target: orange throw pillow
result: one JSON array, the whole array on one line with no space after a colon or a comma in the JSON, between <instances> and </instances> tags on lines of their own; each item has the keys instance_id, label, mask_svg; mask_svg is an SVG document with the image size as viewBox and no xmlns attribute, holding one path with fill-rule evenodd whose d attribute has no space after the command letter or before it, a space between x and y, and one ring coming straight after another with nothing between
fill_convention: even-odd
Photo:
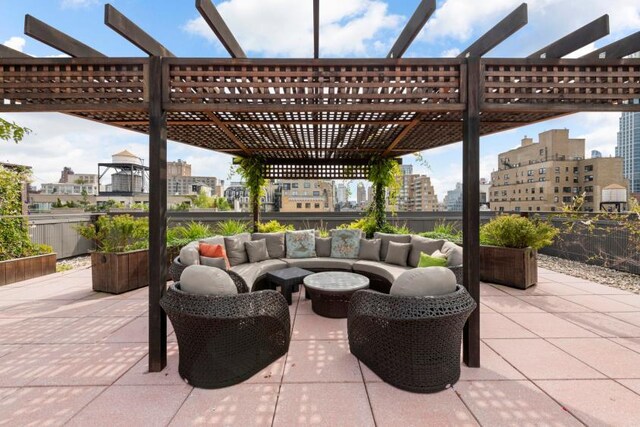
<instances>
[{"instance_id":1,"label":"orange throw pillow","mask_svg":"<svg viewBox=\"0 0 640 427\"><path fill-rule=\"evenodd\" d=\"M199 247L199 254L202 256L212 258L224 258L228 270L230 266L224 246L219 244L209 244L200 242Z\"/></svg>"}]
</instances>

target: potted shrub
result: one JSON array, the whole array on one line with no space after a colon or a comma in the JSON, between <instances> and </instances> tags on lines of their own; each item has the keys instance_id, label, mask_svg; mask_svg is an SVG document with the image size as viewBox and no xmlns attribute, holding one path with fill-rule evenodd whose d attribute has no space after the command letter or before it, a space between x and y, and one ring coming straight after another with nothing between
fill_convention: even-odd
<instances>
[{"instance_id":1,"label":"potted shrub","mask_svg":"<svg viewBox=\"0 0 640 427\"><path fill-rule=\"evenodd\" d=\"M544 221L531 219L517 215L503 215L495 218L481 227L480 232L481 245L480 250L480 279L484 281L501 284L524 289L537 283L537 250L551 244L558 231L555 227Z\"/></svg>"},{"instance_id":2,"label":"potted shrub","mask_svg":"<svg viewBox=\"0 0 640 427\"><path fill-rule=\"evenodd\" d=\"M23 187L29 179L29 173L26 168L16 167L6 167L0 166L0 286L56 272L56 255L50 246L33 243L30 239L28 222L25 216L22 216L22 191Z\"/></svg>"},{"instance_id":3,"label":"potted shrub","mask_svg":"<svg viewBox=\"0 0 640 427\"><path fill-rule=\"evenodd\" d=\"M192 221L184 225L180 225L167 229L167 249L168 265L170 265L179 254L181 248L185 246L191 242L213 236L214 232L209 225L194 221Z\"/></svg>"},{"instance_id":4,"label":"potted shrub","mask_svg":"<svg viewBox=\"0 0 640 427\"><path fill-rule=\"evenodd\" d=\"M93 290L117 294L143 287L148 285L148 218L135 218L130 215L120 215L114 216L106 215L98 218L96 223L77 227L79 234L88 239L95 241L97 249L91 253L92 267Z\"/></svg>"}]
</instances>

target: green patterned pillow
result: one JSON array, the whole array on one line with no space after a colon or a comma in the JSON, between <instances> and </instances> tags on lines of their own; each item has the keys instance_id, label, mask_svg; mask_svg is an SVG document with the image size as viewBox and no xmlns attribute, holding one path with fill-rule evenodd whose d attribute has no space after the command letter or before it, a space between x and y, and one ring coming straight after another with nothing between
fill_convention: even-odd
<instances>
[{"instance_id":1,"label":"green patterned pillow","mask_svg":"<svg viewBox=\"0 0 640 427\"><path fill-rule=\"evenodd\" d=\"M315 234L314 230L303 230L299 231L286 231L286 252L287 258L310 258L316 256L315 245Z\"/></svg>"},{"instance_id":2,"label":"green patterned pillow","mask_svg":"<svg viewBox=\"0 0 640 427\"><path fill-rule=\"evenodd\" d=\"M421 251L418 267L447 267L447 256L436 250L431 256Z\"/></svg>"},{"instance_id":3,"label":"green patterned pillow","mask_svg":"<svg viewBox=\"0 0 640 427\"><path fill-rule=\"evenodd\" d=\"M331 231L331 258L346 258L357 259L359 254L360 242L362 231L355 229L335 229Z\"/></svg>"}]
</instances>

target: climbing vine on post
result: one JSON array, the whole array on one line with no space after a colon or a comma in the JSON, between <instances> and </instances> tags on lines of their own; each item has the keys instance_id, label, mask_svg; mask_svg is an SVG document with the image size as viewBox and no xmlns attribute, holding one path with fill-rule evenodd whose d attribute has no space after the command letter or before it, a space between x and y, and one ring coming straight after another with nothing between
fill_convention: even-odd
<instances>
[{"instance_id":1,"label":"climbing vine on post","mask_svg":"<svg viewBox=\"0 0 640 427\"><path fill-rule=\"evenodd\" d=\"M258 156L252 156L233 160L237 165L237 171L243 178L249 190L250 200L250 204L253 214L253 227L254 233L258 231L260 205L262 196L264 196L265 192L264 188L266 183L264 176L264 162L262 158Z\"/></svg>"},{"instance_id":2,"label":"climbing vine on post","mask_svg":"<svg viewBox=\"0 0 640 427\"><path fill-rule=\"evenodd\" d=\"M379 156L371 157L369 164L369 173L368 178L373 186L373 196L374 200L370 207L369 215L375 221L376 229L380 230L384 229L387 224L386 211L386 190L388 190L389 196L389 205L393 207L397 204L397 200L401 184L398 178L401 176L401 169L397 160L392 158L386 158Z\"/></svg>"}]
</instances>

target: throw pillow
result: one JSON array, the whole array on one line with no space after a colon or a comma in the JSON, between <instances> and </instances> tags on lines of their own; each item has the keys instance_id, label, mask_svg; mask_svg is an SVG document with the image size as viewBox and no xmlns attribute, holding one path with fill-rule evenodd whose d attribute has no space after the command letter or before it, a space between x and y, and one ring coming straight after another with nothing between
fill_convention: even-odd
<instances>
[{"instance_id":1,"label":"throw pillow","mask_svg":"<svg viewBox=\"0 0 640 427\"><path fill-rule=\"evenodd\" d=\"M201 256L200 259L200 264L205 266L218 268L223 270L227 270L229 266L228 265L228 261L224 258L213 258Z\"/></svg>"},{"instance_id":2,"label":"throw pillow","mask_svg":"<svg viewBox=\"0 0 640 427\"><path fill-rule=\"evenodd\" d=\"M269 257L266 240L264 239L260 239L249 242L245 242L245 247L249 260L249 262L254 263L269 259Z\"/></svg>"},{"instance_id":3,"label":"throw pillow","mask_svg":"<svg viewBox=\"0 0 640 427\"><path fill-rule=\"evenodd\" d=\"M266 240L267 250L269 258L273 259L284 258L286 254L285 253L285 232L279 232L275 233L252 233L252 240L256 241L258 240L265 239Z\"/></svg>"},{"instance_id":4,"label":"throw pillow","mask_svg":"<svg viewBox=\"0 0 640 427\"><path fill-rule=\"evenodd\" d=\"M409 270L401 274L394 282L390 290L390 295L403 296L436 296L448 294L456 291L457 288L455 274L449 269L445 267L432 267L430 268L418 268Z\"/></svg>"},{"instance_id":5,"label":"throw pillow","mask_svg":"<svg viewBox=\"0 0 640 427\"><path fill-rule=\"evenodd\" d=\"M463 255L462 248L454 243L446 241L441 248L441 252L447 256L448 260L448 266L454 267L462 265L463 261Z\"/></svg>"},{"instance_id":6,"label":"throw pillow","mask_svg":"<svg viewBox=\"0 0 640 427\"><path fill-rule=\"evenodd\" d=\"M308 258L316 256L315 245L315 234L314 230L302 230L298 231L286 231L286 252L287 258Z\"/></svg>"},{"instance_id":7,"label":"throw pillow","mask_svg":"<svg viewBox=\"0 0 640 427\"><path fill-rule=\"evenodd\" d=\"M411 235L407 234L405 235L374 232L374 238L381 238L381 246L380 259L386 262L386 257L387 255L389 242L407 243L411 243Z\"/></svg>"},{"instance_id":8,"label":"throw pillow","mask_svg":"<svg viewBox=\"0 0 640 427\"><path fill-rule=\"evenodd\" d=\"M182 264L187 265L195 265L199 264L199 259L200 255L199 252L199 246L198 242L192 242L180 249L179 259Z\"/></svg>"},{"instance_id":9,"label":"throw pillow","mask_svg":"<svg viewBox=\"0 0 640 427\"><path fill-rule=\"evenodd\" d=\"M231 266L247 263L248 261L248 257L245 248L244 243L251 241L251 235L248 233L244 233L237 235L224 238L227 255Z\"/></svg>"},{"instance_id":10,"label":"throw pillow","mask_svg":"<svg viewBox=\"0 0 640 427\"><path fill-rule=\"evenodd\" d=\"M420 256L420 261L419 259L418 267L447 267L447 260L446 256L436 256L436 253L429 255L423 252ZM438 252L440 251L435 251Z\"/></svg>"},{"instance_id":11,"label":"throw pillow","mask_svg":"<svg viewBox=\"0 0 640 427\"><path fill-rule=\"evenodd\" d=\"M332 241L331 237L321 238L323 237L315 237L316 253L317 257L331 257L331 241Z\"/></svg>"},{"instance_id":12,"label":"throw pillow","mask_svg":"<svg viewBox=\"0 0 640 427\"><path fill-rule=\"evenodd\" d=\"M370 239L372 240L364 239L360 239L360 247L358 257L361 260L380 261L380 255L381 239Z\"/></svg>"},{"instance_id":13,"label":"throw pillow","mask_svg":"<svg viewBox=\"0 0 640 427\"><path fill-rule=\"evenodd\" d=\"M354 259L358 258L360 246L360 241L362 234L362 230L350 229L335 229L331 231L331 258L345 258Z\"/></svg>"},{"instance_id":14,"label":"throw pillow","mask_svg":"<svg viewBox=\"0 0 640 427\"><path fill-rule=\"evenodd\" d=\"M219 258L223 259L227 269L229 268L229 261L225 249L222 245L218 244L210 244L199 242L199 249L200 257L213 258ZM203 263L201 258L201 264L205 264Z\"/></svg>"},{"instance_id":15,"label":"throw pillow","mask_svg":"<svg viewBox=\"0 0 640 427\"><path fill-rule=\"evenodd\" d=\"M385 260L386 263L399 265L402 266L407 266L407 261L409 253L411 249L411 243L401 243L390 241L388 245L388 251L387 256Z\"/></svg>"},{"instance_id":16,"label":"throw pillow","mask_svg":"<svg viewBox=\"0 0 640 427\"><path fill-rule=\"evenodd\" d=\"M229 275L224 271L218 268L213 268L201 265L193 265L185 268L181 275L180 282L180 289L185 292L194 294L207 295L232 295L237 294L237 288Z\"/></svg>"},{"instance_id":17,"label":"throw pillow","mask_svg":"<svg viewBox=\"0 0 640 427\"><path fill-rule=\"evenodd\" d=\"M437 250L441 249L444 243L444 240L437 240L419 236L412 235L411 240L412 248L410 254L409 253L408 265L412 267L417 267L421 257L421 253L430 254Z\"/></svg>"}]
</instances>

